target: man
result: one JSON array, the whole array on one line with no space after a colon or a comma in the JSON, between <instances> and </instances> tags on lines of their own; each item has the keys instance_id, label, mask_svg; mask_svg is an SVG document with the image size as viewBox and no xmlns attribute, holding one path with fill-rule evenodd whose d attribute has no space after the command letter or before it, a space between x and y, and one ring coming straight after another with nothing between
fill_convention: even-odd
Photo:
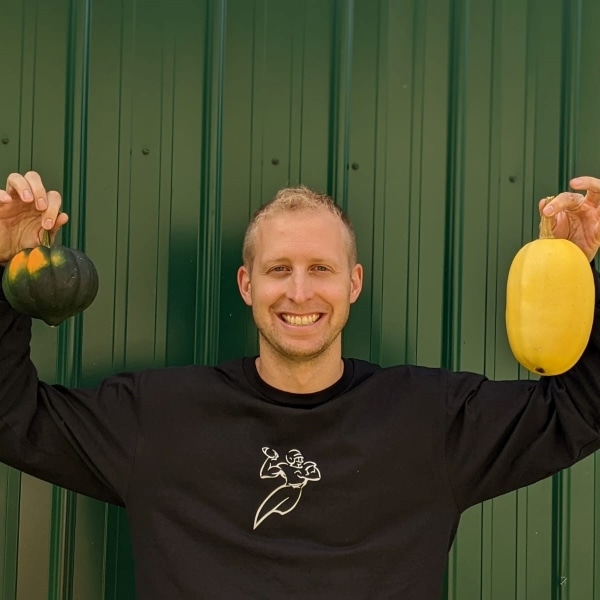
<instances>
[{"instance_id":1,"label":"man","mask_svg":"<svg viewBox=\"0 0 600 600\"><path fill-rule=\"evenodd\" d=\"M481 375L409 366L386 368L341 356L341 334L351 305L360 295L363 273L356 259L355 237L346 216L326 197L302 188L283 191L257 214L248 228L238 282L243 300L251 306L259 332L259 356L237 360L215 368L200 366L148 370L109 377L95 390L73 390L40 382L29 358L30 321L0 299L0 460L69 489L127 508L135 557L137 590L139 599L364 599L439 600L447 553L456 533L461 513L471 505L529 484L565 468L600 448L600 321L596 319L589 345L580 361L566 374L534 381L491 382ZM43 227L54 235L66 221L59 193L46 191L37 173L10 174L5 191L0 191L0 264L5 264L19 249L39 244ZM573 240L592 261L600 244L600 180L585 176L570 183L586 195L566 192L540 202L540 211L556 217L555 235Z\"/></svg>"}]
</instances>

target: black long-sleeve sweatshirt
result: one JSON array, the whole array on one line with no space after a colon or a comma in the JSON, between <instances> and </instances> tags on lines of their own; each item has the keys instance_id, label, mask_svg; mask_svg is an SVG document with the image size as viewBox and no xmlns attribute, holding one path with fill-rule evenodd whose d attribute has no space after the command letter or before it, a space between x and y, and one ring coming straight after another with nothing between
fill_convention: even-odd
<instances>
[{"instance_id":1,"label":"black long-sleeve sweatshirt","mask_svg":"<svg viewBox=\"0 0 600 600\"><path fill-rule=\"evenodd\" d=\"M251 357L215 367L191 366L120 374L105 380L97 389L73 390L40 382L29 356L30 322L0 299L0 461L60 486L127 508L135 557L137 594L140 600L256 599L439 600L446 558L463 510L479 502L532 483L569 466L600 447L600 321L596 320L588 349L578 364L565 375L533 381L492 382L480 375L409 366L387 368L346 358L343 377L333 386L315 394L297 395L273 389L260 380Z\"/></svg>"}]
</instances>

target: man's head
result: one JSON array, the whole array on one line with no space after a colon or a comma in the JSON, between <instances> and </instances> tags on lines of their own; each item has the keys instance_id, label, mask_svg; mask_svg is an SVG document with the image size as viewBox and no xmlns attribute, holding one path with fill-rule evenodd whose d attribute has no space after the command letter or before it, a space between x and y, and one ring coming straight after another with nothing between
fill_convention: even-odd
<instances>
[{"instance_id":1,"label":"man's head","mask_svg":"<svg viewBox=\"0 0 600 600\"><path fill-rule=\"evenodd\" d=\"M254 319L260 334L261 358L267 354L278 360L301 362L314 359L328 352L330 357L341 356L341 332L348 319L350 305L358 299L362 286L362 267L356 263L356 246L352 227L348 219L330 198L302 187L282 190L275 198L256 213L247 230L244 246L244 265L238 270L238 284L243 300L252 308Z\"/></svg>"},{"instance_id":2,"label":"man's head","mask_svg":"<svg viewBox=\"0 0 600 600\"><path fill-rule=\"evenodd\" d=\"M273 199L255 212L246 230L242 251L243 263L246 268L251 269L255 251L254 247L257 227L262 220L269 216L284 213L293 213L298 211L322 209L329 211L340 220L347 232L348 255L351 268L357 261L357 249L354 229L347 214L337 205L331 197L314 191L304 186L281 189Z\"/></svg>"}]
</instances>

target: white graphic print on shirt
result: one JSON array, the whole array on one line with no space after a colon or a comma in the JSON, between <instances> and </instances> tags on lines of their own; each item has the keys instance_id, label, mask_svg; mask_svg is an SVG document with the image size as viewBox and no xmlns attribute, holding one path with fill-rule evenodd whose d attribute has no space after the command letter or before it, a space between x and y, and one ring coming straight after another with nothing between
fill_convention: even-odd
<instances>
[{"instance_id":1,"label":"white graphic print on shirt","mask_svg":"<svg viewBox=\"0 0 600 600\"><path fill-rule=\"evenodd\" d=\"M321 474L315 462L305 460L300 451L296 449L289 450L284 460L280 460L277 451L263 446L262 451L267 458L261 468L260 475L261 479L283 477L284 483L271 492L260 505L255 515L254 530L268 517L273 514L286 515L296 507L300 499L302 490L309 481L317 481L321 479Z\"/></svg>"}]
</instances>

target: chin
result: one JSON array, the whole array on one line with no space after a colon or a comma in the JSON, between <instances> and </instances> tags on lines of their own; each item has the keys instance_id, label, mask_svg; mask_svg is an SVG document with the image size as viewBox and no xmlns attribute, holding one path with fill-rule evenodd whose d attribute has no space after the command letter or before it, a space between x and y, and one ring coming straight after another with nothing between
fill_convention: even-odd
<instances>
[{"instance_id":1,"label":"chin","mask_svg":"<svg viewBox=\"0 0 600 600\"><path fill-rule=\"evenodd\" d=\"M280 345L276 347L280 355L292 361L308 361L316 359L324 354L330 346L330 344L324 344L326 345L321 345L309 347L305 346L284 346Z\"/></svg>"},{"instance_id":2,"label":"chin","mask_svg":"<svg viewBox=\"0 0 600 600\"><path fill-rule=\"evenodd\" d=\"M338 336L317 339L307 340L291 339L286 336L276 335L270 330L259 329L260 347L267 350L269 348L282 358L292 361L303 362L316 359L325 354L334 346ZM268 333L271 335L264 335Z\"/></svg>"}]
</instances>

